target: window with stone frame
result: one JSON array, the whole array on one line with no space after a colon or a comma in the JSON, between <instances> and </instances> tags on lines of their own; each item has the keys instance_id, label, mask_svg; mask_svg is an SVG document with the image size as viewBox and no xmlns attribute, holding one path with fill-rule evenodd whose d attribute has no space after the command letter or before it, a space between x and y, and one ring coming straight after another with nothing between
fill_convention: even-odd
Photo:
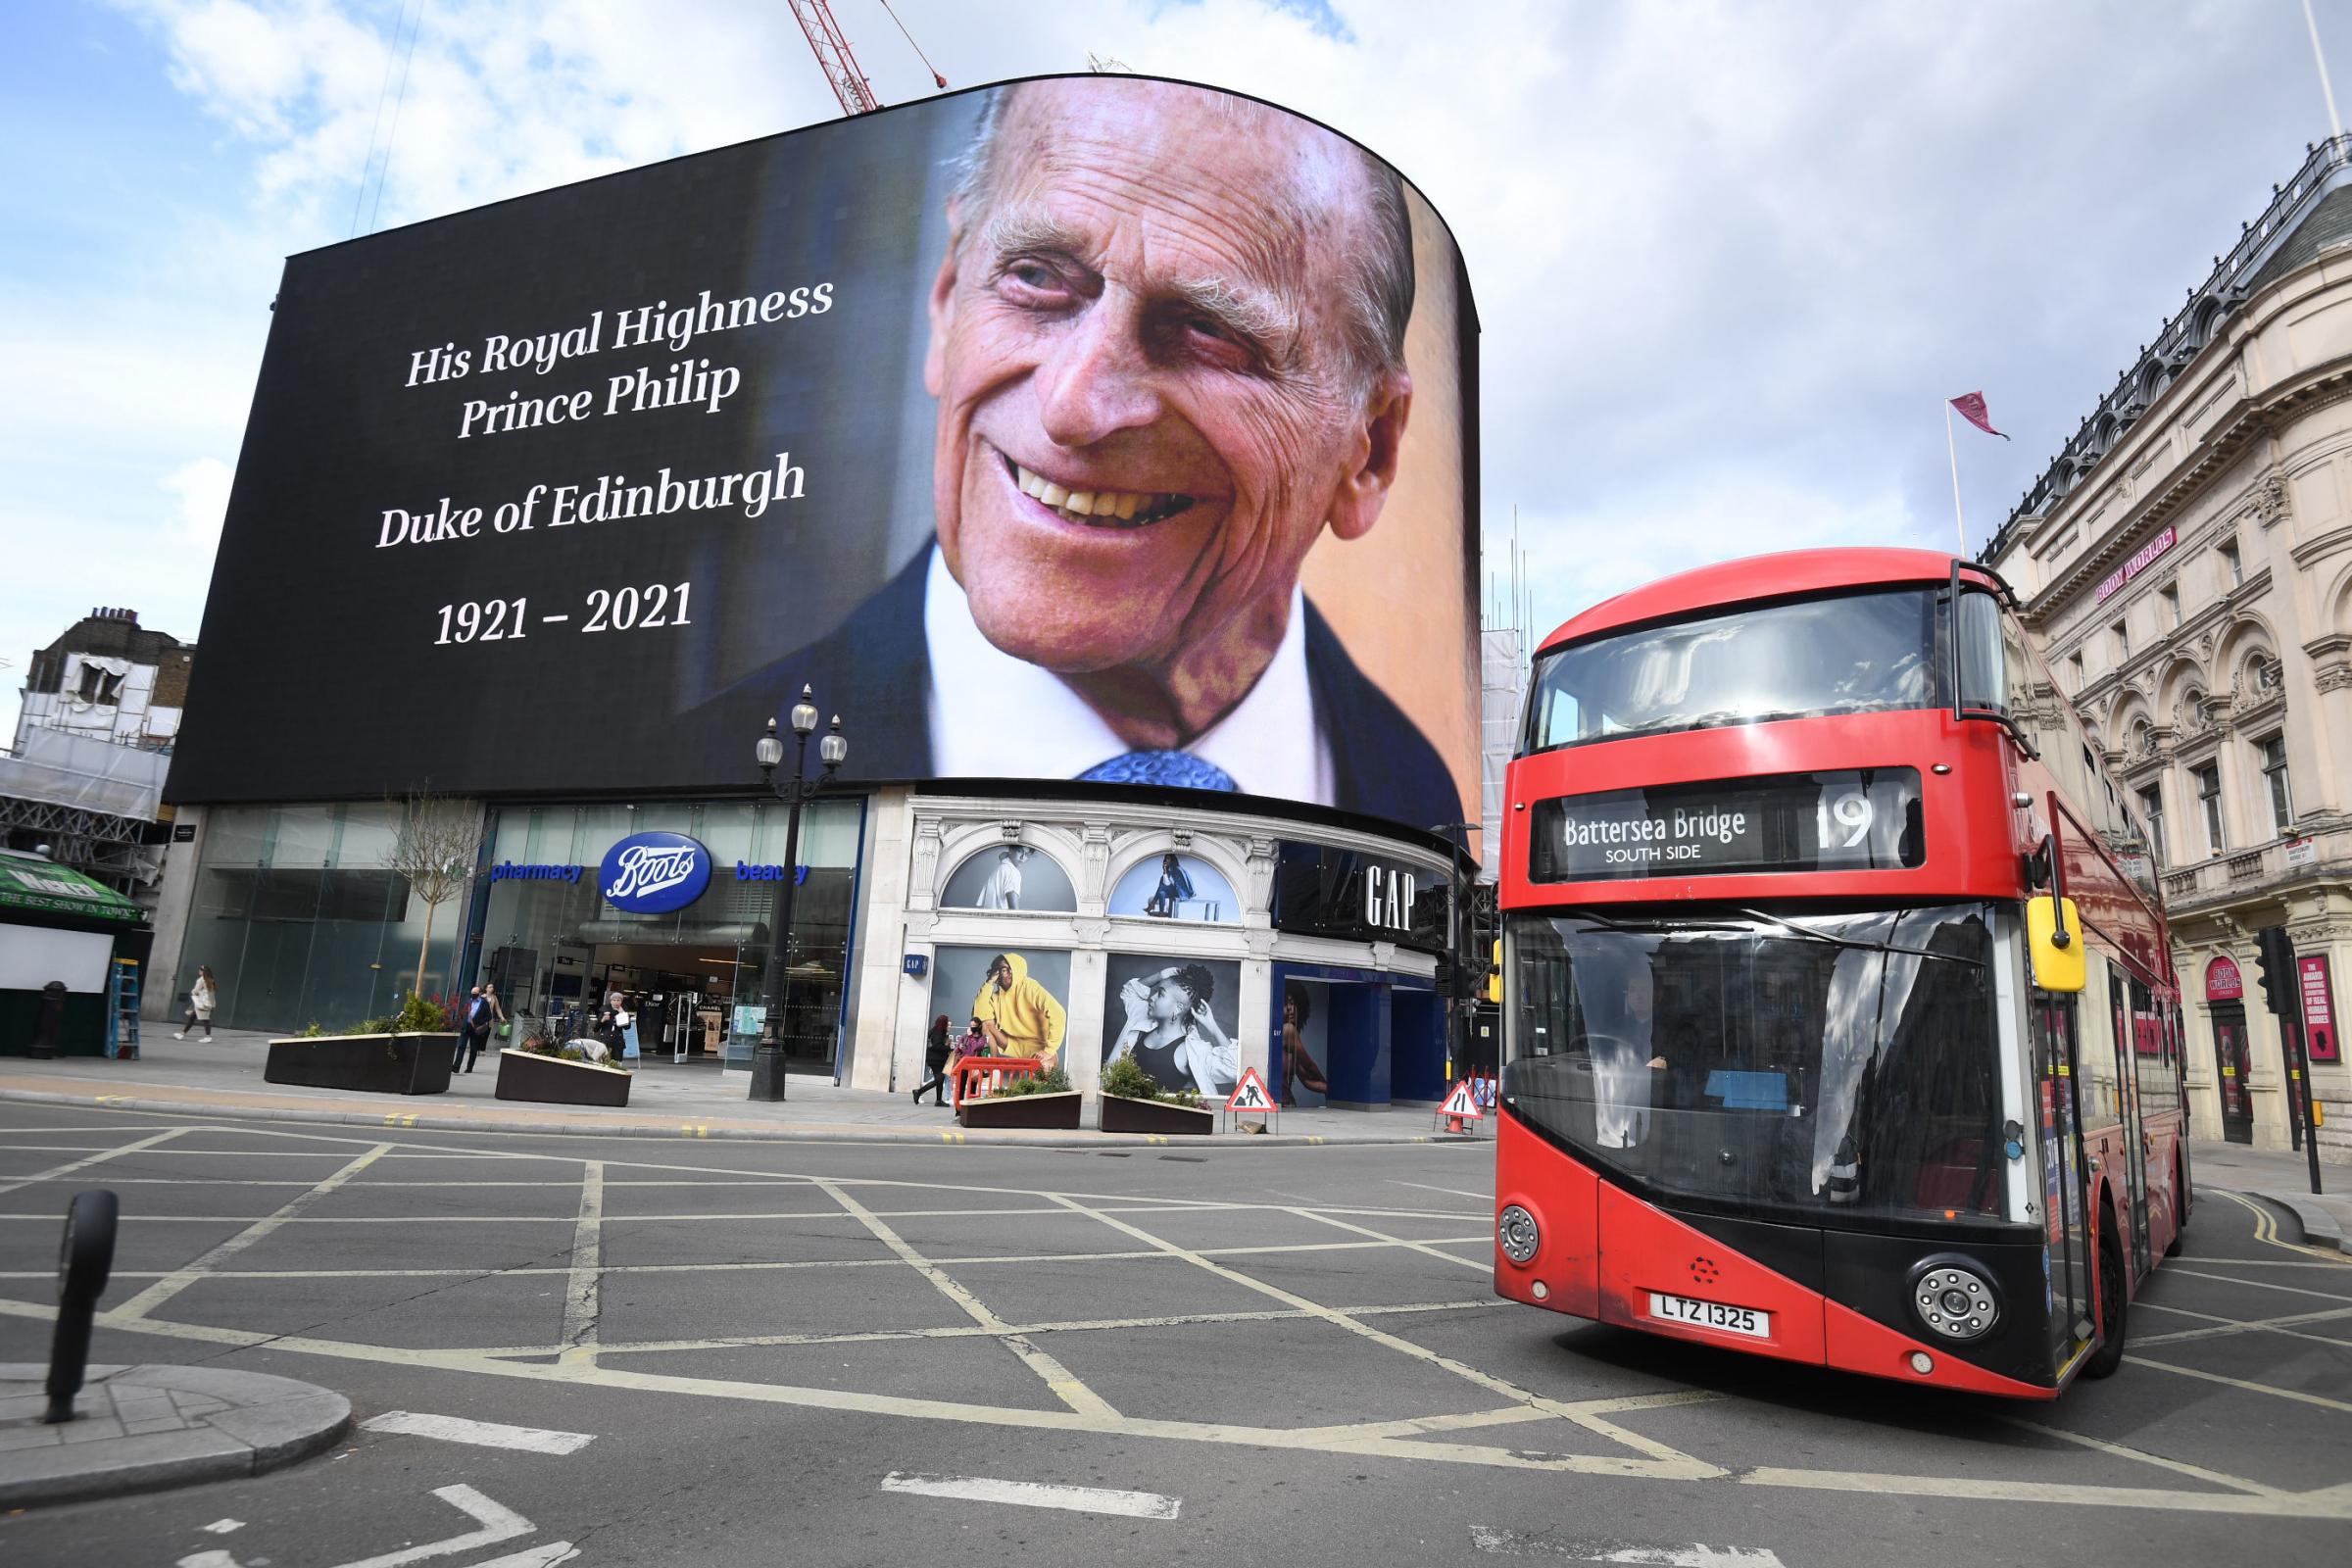
<instances>
[{"instance_id":1,"label":"window with stone frame","mask_svg":"<svg viewBox=\"0 0 2352 1568\"><path fill-rule=\"evenodd\" d=\"M2158 868L2166 865L2169 859L2165 837L2165 818L2161 781L2155 781L2137 790L2136 798L2146 830L2150 855Z\"/></svg>"},{"instance_id":2,"label":"window with stone frame","mask_svg":"<svg viewBox=\"0 0 2352 1568\"><path fill-rule=\"evenodd\" d=\"M2227 846L2218 763L2211 762L2191 770L2196 787L2208 857L2217 857L2226 852Z\"/></svg>"},{"instance_id":3,"label":"window with stone frame","mask_svg":"<svg viewBox=\"0 0 2352 1568\"><path fill-rule=\"evenodd\" d=\"M2272 820L2276 833L2281 837L2293 836L2294 814L2283 736L2280 732L2258 742L2256 748L2261 760Z\"/></svg>"},{"instance_id":4,"label":"window with stone frame","mask_svg":"<svg viewBox=\"0 0 2352 1568\"><path fill-rule=\"evenodd\" d=\"M2224 591L2240 586L2244 581L2243 564L2239 548L2234 539L2224 540L2216 553L2221 557Z\"/></svg>"}]
</instances>

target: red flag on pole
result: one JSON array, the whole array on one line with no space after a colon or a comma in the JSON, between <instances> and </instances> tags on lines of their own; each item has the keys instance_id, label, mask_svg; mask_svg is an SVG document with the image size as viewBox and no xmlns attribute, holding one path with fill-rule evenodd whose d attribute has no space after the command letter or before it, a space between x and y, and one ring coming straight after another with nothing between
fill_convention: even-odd
<instances>
[{"instance_id":1,"label":"red flag on pole","mask_svg":"<svg viewBox=\"0 0 2352 1568\"><path fill-rule=\"evenodd\" d=\"M1995 435L2005 440L2011 439L2004 433L1999 431L1990 423L1985 399L1980 390L1949 399L1950 405L1969 422L1987 433Z\"/></svg>"}]
</instances>

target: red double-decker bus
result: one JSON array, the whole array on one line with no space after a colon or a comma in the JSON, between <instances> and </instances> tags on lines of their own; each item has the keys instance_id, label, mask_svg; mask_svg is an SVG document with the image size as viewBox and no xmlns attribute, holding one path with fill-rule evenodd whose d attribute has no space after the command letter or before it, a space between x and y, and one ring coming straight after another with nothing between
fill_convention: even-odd
<instances>
[{"instance_id":1,"label":"red double-decker bus","mask_svg":"<svg viewBox=\"0 0 2352 1568\"><path fill-rule=\"evenodd\" d=\"M2135 1286L2178 1241L2188 1207L2179 1001L2161 909L2123 862L2139 833L2086 733L2021 632L2007 586L1984 566L1931 552L1871 549L1790 553L1697 569L1605 602L1557 629L1539 650L1502 831L1504 1033L1498 1138L1496 1291L1507 1298L1663 1336L1913 1382L2037 1399L2119 1365Z\"/></svg>"}]
</instances>

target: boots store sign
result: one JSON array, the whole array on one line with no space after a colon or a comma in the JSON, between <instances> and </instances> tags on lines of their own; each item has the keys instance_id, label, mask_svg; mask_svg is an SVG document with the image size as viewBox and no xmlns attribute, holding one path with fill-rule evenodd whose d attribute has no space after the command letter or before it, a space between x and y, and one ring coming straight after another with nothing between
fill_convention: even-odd
<instances>
[{"instance_id":1,"label":"boots store sign","mask_svg":"<svg viewBox=\"0 0 2352 1568\"><path fill-rule=\"evenodd\" d=\"M599 868L599 888L606 902L621 911L636 913L664 913L684 907L700 898L710 882L711 864L709 850L692 837L665 831L652 831L632 835L612 846Z\"/></svg>"}]
</instances>

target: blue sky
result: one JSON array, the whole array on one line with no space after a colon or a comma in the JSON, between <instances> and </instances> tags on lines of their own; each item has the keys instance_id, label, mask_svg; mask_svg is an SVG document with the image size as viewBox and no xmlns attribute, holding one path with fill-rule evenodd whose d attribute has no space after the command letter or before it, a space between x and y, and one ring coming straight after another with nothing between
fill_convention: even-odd
<instances>
[{"instance_id":1,"label":"blue sky","mask_svg":"<svg viewBox=\"0 0 2352 1568\"><path fill-rule=\"evenodd\" d=\"M1084 65L1092 53L1285 101L1367 141L1419 183L1457 230L1484 318L1486 532L1506 534L1516 505L1544 626L1631 583L1721 556L1821 543L1950 543L1940 400L1982 387L2012 444L1977 437L1961 453L1973 544L1989 532L2121 368L2328 127L2297 0L2083 0L2082 4L1466 0L1439 11L1420 0L895 0L896 10L956 85ZM282 257L347 234L401 0L123 0L6 7L0 23L0 728L10 727L26 655L94 604L134 606L148 623L193 638ZM784 9L768 0L408 0L424 8L378 227L832 117L837 112ZM875 0L834 3L885 101L919 97L930 82ZM2328 0L2320 23L2339 66L2352 61L2352 8Z\"/></svg>"}]
</instances>

